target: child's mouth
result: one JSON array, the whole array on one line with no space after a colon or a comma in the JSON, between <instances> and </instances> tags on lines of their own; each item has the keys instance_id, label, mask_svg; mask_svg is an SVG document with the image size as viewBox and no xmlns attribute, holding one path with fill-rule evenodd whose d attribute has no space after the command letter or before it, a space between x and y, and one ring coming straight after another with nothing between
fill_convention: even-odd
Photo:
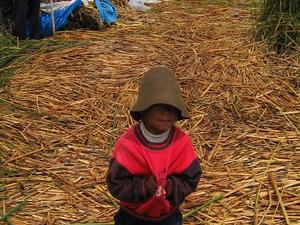
<instances>
[{"instance_id":1,"label":"child's mouth","mask_svg":"<svg viewBox=\"0 0 300 225\"><path fill-rule=\"evenodd\" d=\"M161 119L158 121L165 123L167 123L171 121L168 119Z\"/></svg>"}]
</instances>

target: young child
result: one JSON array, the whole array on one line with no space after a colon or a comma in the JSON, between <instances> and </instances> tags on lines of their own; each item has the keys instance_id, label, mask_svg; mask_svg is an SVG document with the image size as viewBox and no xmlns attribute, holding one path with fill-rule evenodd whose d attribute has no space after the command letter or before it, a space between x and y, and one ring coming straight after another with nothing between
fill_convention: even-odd
<instances>
[{"instance_id":1,"label":"young child","mask_svg":"<svg viewBox=\"0 0 300 225\"><path fill-rule=\"evenodd\" d=\"M109 170L107 178L108 187L113 196L120 200L120 209L114 219L116 225L182 225L182 216L178 208L184 200L186 196L195 191L201 175L200 163L194 151L190 137L174 125L176 121L190 118L189 114L182 97L174 73L166 67L162 66L155 66L145 73L142 79L137 101L130 112L133 119L139 122L119 138L115 146L109 166Z\"/></svg>"}]
</instances>

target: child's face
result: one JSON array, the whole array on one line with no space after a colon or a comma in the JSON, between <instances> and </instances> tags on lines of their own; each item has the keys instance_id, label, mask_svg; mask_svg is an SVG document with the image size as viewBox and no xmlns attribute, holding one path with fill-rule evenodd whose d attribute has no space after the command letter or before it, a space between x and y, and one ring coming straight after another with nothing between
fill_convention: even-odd
<instances>
[{"instance_id":1,"label":"child's face","mask_svg":"<svg viewBox=\"0 0 300 225\"><path fill-rule=\"evenodd\" d=\"M157 104L150 107L144 112L143 111L142 118L144 123L148 131L154 134L159 134L164 132L171 128L178 119L179 114L179 110L172 106L163 104Z\"/></svg>"}]
</instances>

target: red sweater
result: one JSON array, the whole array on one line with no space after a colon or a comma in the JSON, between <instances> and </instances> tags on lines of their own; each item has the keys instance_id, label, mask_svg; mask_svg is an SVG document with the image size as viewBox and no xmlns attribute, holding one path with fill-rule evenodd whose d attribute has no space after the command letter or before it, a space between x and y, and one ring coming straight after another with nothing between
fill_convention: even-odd
<instances>
[{"instance_id":1,"label":"red sweater","mask_svg":"<svg viewBox=\"0 0 300 225\"><path fill-rule=\"evenodd\" d=\"M173 212L182 202L186 196L195 190L201 175L200 165L197 157L194 151L192 143L189 137L178 128L172 127L168 139L163 143L157 144L148 142L143 136L138 124L130 129L120 137L115 146L109 168L107 180L109 189L114 197L118 198L121 202L121 207L126 211L136 217L148 220L160 220L165 218ZM153 196L147 196L144 185L145 179L151 175L155 176L159 186L166 191L166 196L159 191Z\"/></svg>"}]
</instances>

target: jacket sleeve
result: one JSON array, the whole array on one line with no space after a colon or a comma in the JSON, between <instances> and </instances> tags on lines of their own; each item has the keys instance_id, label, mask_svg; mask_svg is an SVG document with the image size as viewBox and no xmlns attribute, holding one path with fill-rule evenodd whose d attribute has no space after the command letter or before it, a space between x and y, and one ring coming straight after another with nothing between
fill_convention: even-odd
<instances>
[{"instance_id":1,"label":"jacket sleeve","mask_svg":"<svg viewBox=\"0 0 300 225\"><path fill-rule=\"evenodd\" d=\"M197 186L198 183L202 174L199 159L195 159L181 174L175 174L167 177L166 194L166 198L175 206L179 206L190 193L196 190Z\"/></svg>"},{"instance_id":2,"label":"jacket sleeve","mask_svg":"<svg viewBox=\"0 0 300 225\"><path fill-rule=\"evenodd\" d=\"M140 202L144 200L148 197L146 193L144 185L145 179L145 178L133 175L124 167L120 164L114 159L111 159L110 163L109 164L109 168L107 178L107 182L108 188L112 195L116 198L122 201L134 203L136 202Z\"/></svg>"}]
</instances>

